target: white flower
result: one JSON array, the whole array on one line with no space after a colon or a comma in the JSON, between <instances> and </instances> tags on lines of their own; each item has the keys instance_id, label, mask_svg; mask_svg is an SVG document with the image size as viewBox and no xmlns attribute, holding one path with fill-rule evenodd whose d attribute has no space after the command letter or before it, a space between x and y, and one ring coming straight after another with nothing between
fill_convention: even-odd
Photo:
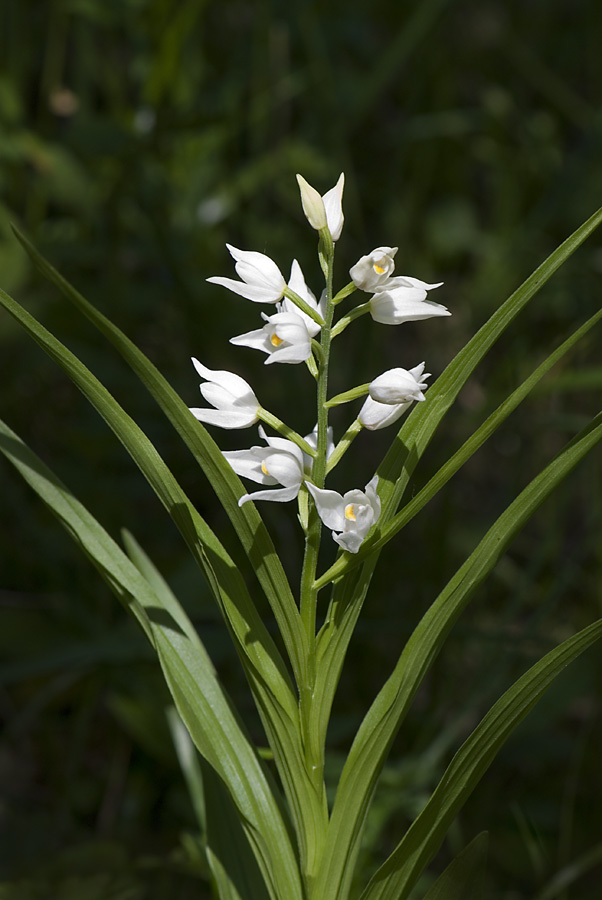
<instances>
[{"instance_id":1,"label":"white flower","mask_svg":"<svg viewBox=\"0 0 602 900\"><path fill-rule=\"evenodd\" d=\"M428 291L441 286L442 283L428 284L417 279L405 276L399 276L390 279L378 286L370 301L370 313L374 321L386 324L399 324L409 321L415 321L435 317L452 315L446 307L426 299Z\"/></svg>"},{"instance_id":2,"label":"white flower","mask_svg":"<svg viewBox=\"0 0 602 900\"><path fill-rule=\"evenodd\" d=\"M200 376L206 379L207 383L201 384L200 389L203 396L216 409L196 408L190 408L191 413L200 421L228 429L249 427L254 424L258 418L259 403L249 384L238 375L225 371L213 371L205 367L197 359L192 358L193 365Z\"/></svg>"},{"instance_id":3,"label":"white flower","mask_svg":"<svg viewBox=\"0 0 602 900\"><path fill-rule=\"evenodd\" d=\"M370 383L369 390L370 397L381 404L394 405L416 401L422 401L426 398L422 392L428 387L425 381L420 380L430 377L429 373L424 373L425 363L423 362L409 370L401 368L390 369L376 378Z\"/></svg>"},{"instance_id":4,"label":"white flower","mask_svg":"<svg viewBox=\"0 0 602 900\"><path fill-rule=\"evenodd\" d=\"M259 426L259 436L267 442L267 448L256 446L248 450L226 451L222 453L237 474L264 485L282 484L284 488L275 490L264 490L243 495L238 502L239 507L249 500L263 499L280 502L285 502L293 499L298 495L303 479L303 453L294 443L285 439L268 437L262 426Z\"/></svg>"},{"instance_id":5,"label":"white flower","mask_svg":"<svg viewBox=\"0 0 602 900\"><path fill-rule=\"evenodd\" d=\"M358 418L363 427L369 430L379 430L388 426L398 420L414 401L421 401L425 399L423 392L427 387L426 382L420 380L430 377L428 373L424 373L424 362L409 370L401 368L391 369L379 376L370 383L369 394L360 411Z\"/></svg>"},{"instance_id":6,"label":"white flower","mask_svg":"<svg viewBox=\"0 0 602 900\"><path fill-rule=\"evenodd\" d=\"M326 457L328 460L334 450L333 429L331 425L327 429L327 440ZM317 423L310 434L304 436L304 440L309 444L312 449L317 450L317 438L318 426ZM313 464L313 458L308 454L304 454L304 468L310 472Z\"/></svg>"},{"instance_id":7,"label":"white flower","mask_svg":"<svg viewBox=\"0 0 602 900\"><path fill-rule=\"evenodd\" d=\"M292 263L288 287L295 293L324 319L326 296L325 290L318 305L315 296L306 283L300 266L295 258ZM321 326L316 323L312 318L301 310L293 301L286 297L285 296L277 308L279 312L285 312L294 313L302 318L305 323L309 335L313 337L319 333Z\"/></svg>"},{"instance_id":8,"label":"white flower","mask_svg":"<svg viewBox=\"0 0 602 900\"><path fill-rule=\"evenodd\" d=\"M277 265L267 255L254 251L242 251L228 244L227 248L236 262L235 268L242 281L221 277L212 277L207 279L208 282L219 284L240 295L255 302L275 303L282 297L286 283Z\"/></svg>"},{"instance_id":9,"label":"white flower","mask_svg":"<svg viewBox=\"0 0 602 900\"><path fill-rule=\"evenodd\" d=\"M333 241L337 241L341 235L344 219L342 208L342 197L344 186L344 173L341 173L336 185L322 196L300 175L296 176L299 185L303 210L310 224L314 229L320 230L327 226Z\"/></svg>"},{"instance_id":10,"label":"white flower","mask_svg":"<svg viewBox=\"0 0 602 900\"><path fill-rule=\"evenodd\" d=\"M398 251L398 247L378 247L369 254L362 257L349 271L350 277L357 288L366 291L376 290L379 285L386 281L394 270L394 256Z\"/></svg>"},{"instance_id":11,"label":"white flower","mask_svg":"<svg viewBox=\"0 0 602 900\"><path fill-rule=\"evenodd\" d=\"M374 476L366 486L365 493L357 489L351 490L342 496L336 492L319 488L308 482L307 486L315 501L318 513L323 523L332 530L332 536L336 543L349 552L357 553L368 532L380 516L381 506L376 490L379 476Z\"/></svg>"},{"instance_id":12,"label":"white flower","mask_svg":"<svg viewBox=\"0 0 602 900\"><path fill-rule=\"evenodd\" d=\"M296 312L279 312L271 316L262 313L262 317L266 322L263 328L240 335L230 339L230 343L240 346L246 346L261 350L269 355L264 364L270 364L276 362L294 364L303 362L311 356L311 339L304 321Z\"/></svg>"}]
</instances>

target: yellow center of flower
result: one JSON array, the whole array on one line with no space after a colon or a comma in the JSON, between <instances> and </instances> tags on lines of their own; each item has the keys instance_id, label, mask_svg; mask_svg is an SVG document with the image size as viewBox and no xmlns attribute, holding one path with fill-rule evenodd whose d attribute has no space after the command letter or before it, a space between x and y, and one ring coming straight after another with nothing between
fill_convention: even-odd
<instances>
[{"instance_id":1,"label":"yellow center of flower","mask_svg":"<svg viewBox=\"0 0 602 900\"><path fill-rule=\"evenodd\" d=\"M379 275L383 274L385 272L385 268L379 264L375 263L373 266L375 273Z\"/></svg>"},{"instance_id":2,"label":"yellow center of flower","mask_svg":"<svg viewBox=\"0 0 602 900\"><path fill-rule=\"evenodd\" d=\"M353 504L350 504L345 507L344 515L346 519L352 521L356 521L356 517Z\"/></svg>"},{"instance_id":3,"label":"yellow center of flower","mask_svg":"<svg viewBox=\"0 0 602 900\"><path fill-rule=\"evenodd\" d=\"M271 475L270 474L266 466L265 461L262 461L261 465L261 469L263 473L267 476Z\"/></svg>"},{"instance_id":4,"label":"yellow center of flower","mask_svg":"<svg viewBox=\"0 0 602 900\"><path fill-rule=\"evenodd\" d=\"M283 342L283 340L282 339L278 337L276 333L273 333L270 337L270 341L273 346L276 347L280 346Z\"/></svg>"}]
</instances>

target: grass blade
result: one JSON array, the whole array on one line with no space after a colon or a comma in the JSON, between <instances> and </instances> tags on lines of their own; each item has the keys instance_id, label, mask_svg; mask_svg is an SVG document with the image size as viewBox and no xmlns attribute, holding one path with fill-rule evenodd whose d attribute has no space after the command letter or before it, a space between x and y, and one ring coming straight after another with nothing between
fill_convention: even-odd
<instances>
[{"instance_id":1,"label":"grass blade","mask_svg":"<svg viewBox=\"0 0 602 900\"><path fill-rule=\"evenodd\" d=\"M485 868L488 846L488 836L486 832L482 832L451 862L424 897L423 900L464 900L468 897L472 900L482 900L484 888L484 880Z\"/></svg>"}]
</instances>

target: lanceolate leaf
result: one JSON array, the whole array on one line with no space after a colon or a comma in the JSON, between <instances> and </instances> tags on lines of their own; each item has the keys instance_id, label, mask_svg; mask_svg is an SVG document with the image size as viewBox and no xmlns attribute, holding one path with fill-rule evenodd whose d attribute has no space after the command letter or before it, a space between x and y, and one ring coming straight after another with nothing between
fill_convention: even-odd
<instances>
[{"instance_id":1,"label":"lanceolate leaf","mask_svg":"<svg viewBox=\"0 0 602 900\"><path fill-rule=\"evenodd\" d=\"M155 593L145 578L98 523L43 463L4 423L0 422L0 450L57 517L95 566L113 591L137 617L158 654L167 681L181 716L201 753L227 786L235 804L273 900L288 896L301 900L301 884L289 827L278 793L266 767L259 758L218 681L209 657L184 611L168 592Z\"/></svg>"},{"instance_id":2,"label":"lanceolate leaf","mask_svg":"<svg viewBox=\"0 0 602 900\"><path fill-rule=\"evenodd\" d=\"M488 834L484 832L476 837L449 865L424 897L423 900L476 900L483 900L484 878L488 844Z\"/></svg>"},{"instance_id":3,"label":"lanceolate leaf","mask_svg":"<svg viewBox=\"0 0 602 900\"><path fill-rule=\"evenodd\" d=\"M0 289L0 302L70 377L107 422L145 476L181 531L210 585L225 618L246 671L291 806L303 856L312 858L318 850L326 824L323 798L316 793L304 766L298 708L289 676L278 651L249 595L242 576L222 545L187 497L151 442L104 387L76 357L13 300Z\"/></svg>"},{"instance_id":4,"label":"lanceolate leaf","mask_svg":"<svg viewBox=\"0 0 602 900\"><path fill-rule=\"evenodd\" d=\"M376 781L393 740L417 690L442 646L449 631L482 582L489 574L513 538L553 490L574 467L602 438L602 414L600 414L531 482L498 519L426 613L410 637L392 674L379 693L360 726L342 774L333 809L324 856L324 862L317 881L316 898L334 897L341 900L347 897L359 840Z\"/></svg>"},{"instance_id":5,"label":"lanceolate leaf","mask_svg":"<svg viewBox=\"0 0 602 900\"><path fill-rule=\"evenodd\" d=\"M161 408L199 463L233 523L275 615L293 667L298 683L307 683L304 674L307 656L306 638L289 584L268 532L255 506L250 502L238 508L238 499L245 491L240 481L203 425L194 418L181 398L151 362L126 335L92 305L53 268L18 230L14 228L16 236L39 269L111 342L139 377Z\"/></svg>"},{"instance_id":6,"label":"lanceolate leaf","mask_svg":"<svg viewBox=\"0 0 602 900\"><path fill-rule=\"evenodd\" d=\"M602 637L602 619L581 631L547 654L521 677L496 703L456 754L423 811L414 822L394 852L375 874L362 895L362 900L405 900L424 867L437 851L451 823L493 761L504 743L553 682L571 662Z\"/></svg>"}]
</instances>

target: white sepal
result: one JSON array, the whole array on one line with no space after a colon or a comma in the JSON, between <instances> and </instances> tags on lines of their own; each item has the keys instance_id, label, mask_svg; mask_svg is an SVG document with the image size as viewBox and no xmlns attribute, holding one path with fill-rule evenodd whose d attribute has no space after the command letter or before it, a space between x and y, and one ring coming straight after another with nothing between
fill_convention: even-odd
<instances>
[{"instance_id":1,"label":"white sepal","mask_svg":"<svg viewBox=\"0 0 602 900\"><path fill-rule=\"evenodd\" d=\"M292 263L288 287L302 299L323 318L324 314L325 298L318 304L313 293L306 284L301 267L295 258ZM320 332L321 326L299 308L294 302L285 296L282 301L278 305L278 311L294 313L302 318L305 323L308 332L311 337L315 336Z\"/></svg>"},{"instance_id":2,"label":"white sepal","mask_svg":"<svg viewBox=\"0 0 602 900\"><path fill-rule=\"evenodd\" d=\"M390 280L398 284L389 289L387 284L381 285L373 295L370 301L370 313L374 321L384 324L399 324L410 321L416 321L436 317L452 315L446 307L426 299L427 291L439 286L441 284L428 285L415 279L401 277ZM401 281L409 283L402 286Z\"/></svg>"},{"instance_id":3,"label":"white sepal","mask_svg":"<svg viewBox=\"0 0 602 900\"><path fill-rule=\"evenodd\" d=\"M416 401L421 401L425 399L423 392L428 386L425 381L421 380L430 377L429 373L424 373L425 362L409 370L398 368L390 369L373 380L369 387L369 394L372 399L382 404L393 405Z\"/></svg>"},{"instance_id":4,"label":"white sepal","mask_svg":"<svg viewBox=\"0 0 602 900\"><path fill-rule=\"evenodd\" d=\"M193 364L198 374L207 381L199 386L203 397L216 409L196 408L190 408L191 413L200 421L227 429L241 428L251 426L257 421L260 405L249 384L239 376L231 372L220 370L211 370L204 366L196 359L192 358Z\"/></svg>"},{"instance_id":5,"label":"white sepal","mask_svg":"<svg viewBox=\"0 0 602 900\"><path fill-rule=\"evenodd\" d=\"M242 281L217 276L206 279L208 282L218 284L254 302L275 303L280 300L286 287L286 283L277 265L267 255L254 251L244 251L227 244L228 251L235 260L235 268Z\"/></svg>"},{"instance_id":6,"label":"white sepal","mask_svg":"<svg viewBox=\"0 0 602 900\"><path fill-rule=\"evenodd\" d=\"M301 175L297 174L297 180L299 185L303 210L310 225L317 231L327 227L334 243L338 240L342 231L344 220L342 205L342 198L344 186L344 173L341 173L335 186L328 191L322 196Z\"/></svg>"}]
</instances>

